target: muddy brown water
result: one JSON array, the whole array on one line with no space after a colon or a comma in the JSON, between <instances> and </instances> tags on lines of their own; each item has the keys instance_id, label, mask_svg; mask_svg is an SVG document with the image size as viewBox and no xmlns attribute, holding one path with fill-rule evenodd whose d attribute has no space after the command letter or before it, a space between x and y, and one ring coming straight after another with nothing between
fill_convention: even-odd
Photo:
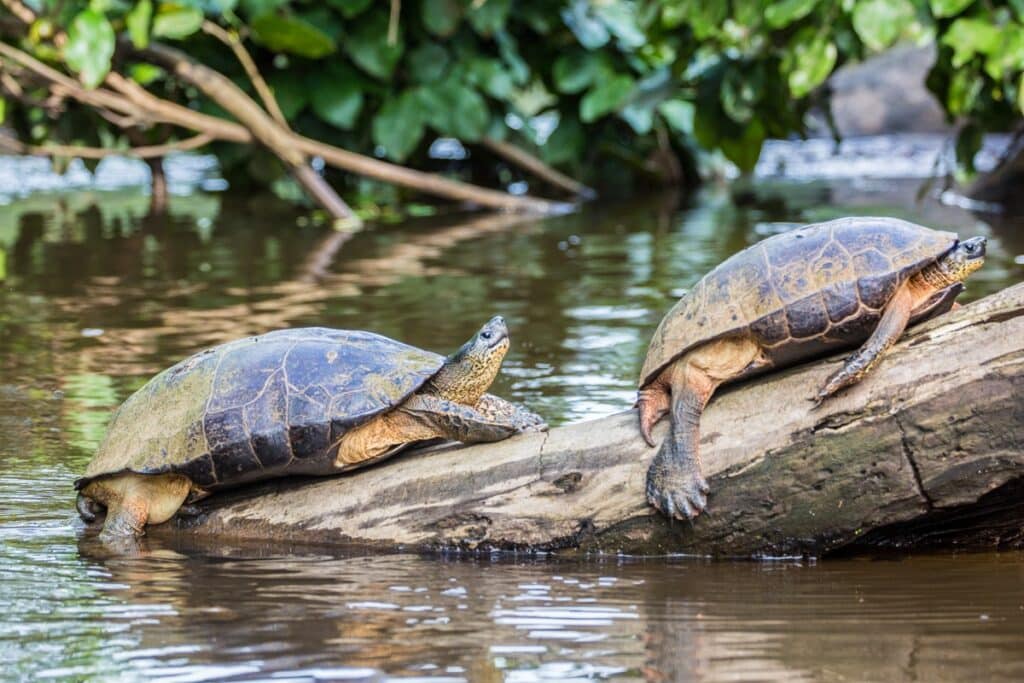
<instances>
[{"instance_id":1,"label":"muddy brown water","mask_svg":"<svg viewBox=\"0 0 1024 683\"><path fill-rule=\"evenodd\" d=\"M897 215L941 228L990 236L990 263L972 279L967 295L974 298L1024 278L1024 237L1018 217L979 216L931 201L914 204L917 182L761 183L748 190L709 189L688 200L668 197L590 207L580 213L538 221L505 216L436 217L376 226L352 237L332 233L271 200L232 201L216 193L175 196L168 219L145 218L146 199L136 190L35 193L0 205L0 248L6 253L6 279L0 286L0 678L7 680L441 680L1024 681L1024 554L945 554L818 561L710 562L695 558L651 559L604 557L569 564L556 558L371 556L309 547L144 542L130 554L114 554L95 543L74 514L71 484L95 450L111 411L152 373L206 345L283 326L321 325L372 330L444 353L455 348L492 314L508 318L513 344L495 393L528 404L555 424L595 417L629 406L647 338L671 303L704 272L737 249L789 225L852 214Z\"/></svg>"}]
</instances>

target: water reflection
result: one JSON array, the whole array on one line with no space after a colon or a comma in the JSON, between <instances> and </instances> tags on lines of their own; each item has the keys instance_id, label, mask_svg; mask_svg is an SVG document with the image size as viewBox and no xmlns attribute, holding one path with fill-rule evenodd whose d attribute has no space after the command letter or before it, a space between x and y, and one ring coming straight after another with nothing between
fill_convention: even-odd
<instances>
[{"instance_id":1,"label":"water reflection","mask_svg":"<svg viewBox=\"0 0 1024 683\"><path fill-rule=\"evenodd\" d=\"M347 234L331 232L293 209L258 197L244 202L205 193L173 197L168 217L148 217L148 197L126 190L26 196L0 206L0 246L7 254L7 279L0 288L0 662L11 679L322 680L645 680L1019 680L1024 678L1024 557L1018 554L924 558L898 562L836 561L820 565L595 562L591 564L350 556L306 548L163 545L147 538L130 553L111 555L84 534L73 510L71 483L93 454L111 411L154 372L204 346L276 327L313 324L375 330L443 353L455 347L492 314L509 318L514 343L495 391L530 406L556 424L614 412L629 404L648 337L667 307L708 268L749 243L788 225L855 213L897 215L938 227L990 235L990 257L968 292L976 297L1024 277L1018 217L1004 216L988 225L960 209L913 201L916 184L870 181L858 183L768 183L606 206L543 221L513 216L439 216Z\"/></svg>"},{"instance_id":2,"label":"water reflection","mask_svg":"<svg viewBox=\"0 0 1024 683\"><path fill-rule=\"evenodd\" d=\"M185 675L194 680L270 671L326 671L357 677L380 671L392 676L514 681L607 679L661 681L694 680L962 680L968 672L986 671L987 679L1018 680L1024 673L1024 573L1021 555L917 558L900 562L737 564L604 562L588 565L529 562L295 554L279 547L166 548L151 544L134 556L103 556L84 541L80 548L95 573L106 572L109 595L129 598L131 606L113 610L114 620L133 620L138 641L115 661L135 667L143 660L155 675Z\"/></svg>"}]
</instances>

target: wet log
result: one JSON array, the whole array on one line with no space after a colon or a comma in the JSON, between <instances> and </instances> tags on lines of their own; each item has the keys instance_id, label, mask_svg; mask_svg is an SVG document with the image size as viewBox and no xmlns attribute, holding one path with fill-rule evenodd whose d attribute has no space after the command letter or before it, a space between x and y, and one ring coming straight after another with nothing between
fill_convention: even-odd
<instances>
[{"instance_id":1,"label":"wet log","mask_svg":"<svg viewBox=\"0 0 1024 683\"><path fill-rule=\"evenodd\" d=\"M764 377L721 392L704 415L702 447L711 490L708 511L692 524L669 521L647 505L644 496L645 471L656 451L643 445L633 411L492 444L408 454L379 467L332 479L281 482L212 498L207 512L195 520L153 528L153 534L270 539L384 548L472 550L502 549L645 554L682 553L734 556L826 553L864 547L941 545L1001 547L1024 544L1024 375L1024 283L971 304L911 330L864 382L812 411L810 398L842 359L835 357Z\"/></svg>"}]
</instances>

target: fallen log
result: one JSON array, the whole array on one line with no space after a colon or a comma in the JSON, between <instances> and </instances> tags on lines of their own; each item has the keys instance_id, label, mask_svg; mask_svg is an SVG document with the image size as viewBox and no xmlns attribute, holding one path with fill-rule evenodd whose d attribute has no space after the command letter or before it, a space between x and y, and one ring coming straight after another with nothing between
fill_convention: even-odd
<instances>
[{"instance_id":1,"label":"fallen log","mask_svg":"<svg viewBox=\"0 0 1024 683\"><path fill-rule=\"evenodd\" d=\"M864 382L811 411L811 396L842 360L839 356L745 383L717 395L704 415L702 448L711 490L708 511L692 524L669 521L645 504L644 475L655 450L646 446L638 434L634 411L490 444L410 454L350 476L297 482L291 479L212 498L201 517L153 528L153 535L210 536L372 546L384 549L510 549L643 554L688 553L728 556L826 553L843 549L884 546L1024 546L1024 360L1024 287L1022 283L911 330ZM667 426L663 420L656 435L662 439Z\"/></svg>"}]
</instances>

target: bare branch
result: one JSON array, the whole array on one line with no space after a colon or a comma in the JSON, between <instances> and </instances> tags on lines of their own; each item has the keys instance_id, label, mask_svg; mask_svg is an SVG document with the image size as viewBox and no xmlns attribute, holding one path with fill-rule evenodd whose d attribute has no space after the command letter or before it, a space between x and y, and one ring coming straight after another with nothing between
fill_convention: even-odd
<instances>
[{"instance_id":1,"label":"bare branch","mask_svg":"<svg viewBox=\"0 0 1024 683\"><path fill-rule=\"evenodd\" d=\"M283 127L290 130L288 123L280 108L272 91L261 75L254 61L242 43L238 35L227 31L213 22L205 20L202 25L203 31L215 37L231 49L242 66L268 111L271 116Z\"/></svg>"},{"instance_id":2,"label":"bare branch","mask_svg":"<svg viewBox=\"0 0 1024 683\"><path fill-rule=\"evenodd\" d=\"M0 146L13 153L20 154L73 157L89 159L101 159L111 156L128 156L144 159L161 157L173 152L181 152L195 150L213 141L213 137L204 133L172 143L160 145L131 147L123 149L111 148L101 148L73 145L28 145L8 135L0 134Z\"/></svg>"},{"instance_id":3,"label":"bare branch","mask_svg":"<svg viewBox=\"0 0 1024 683\"><path fill-rule=\"evenodd\" d=\"M397 43L401 8L401 0L390 0L390 10L387 37L387 45L392 46Z\"/></svg>"},{"instance_id":4,"label":"bare branch","mask_svg":"<svg viewBox=\"0 0 1024 683\"><path fill-rule=\"evenodd\" d=\"M558 171L524 150L514 145L488 137L484 137L481 142L484 146L499 156L529 172L554 186L586 199L596 198L596 193L593 189Z\"/></svg>"},{"instance_id":5,"label":"bare branch","mask_svg":"<svg viewBox=\"0 0 1024 683\"><path fill-rule=\"evenodd\" d=\"M253 133L243 125L198 112L153 95L137 84L112 71L105 79L106 88L87 90L76 81L12 46L0 41L0 55L23 67L49 84L52 91L58 91L79 102L117 116L128 117L131 125L167 123L189 130L205 133L218 140L246 144L256 141ZM463 201L487 208L538 213L558 213L569 209L572 205L526 196L517 196L389 163L310 139L276 127L282 134L280 141L300 153L320 156L335 168L453 200ZM153 58L149 52L142 52L141 56ZM170 51L188 59L178 51ZM165 60L152 58L159 64ZM258 112L259 107L249 101Z\"/></svg>"},{"instance_id":6,"label":"bare branch","mask_svg":"<svg viewBox=\"0 0 1024 683\"><path fill-rule=\"evenodd\" d=\"M18 0L2 0L2 4L8 8L15 17L25 24L31 24L35 19L35 14L28 6Z\"/></svg>"}]
</instances>

